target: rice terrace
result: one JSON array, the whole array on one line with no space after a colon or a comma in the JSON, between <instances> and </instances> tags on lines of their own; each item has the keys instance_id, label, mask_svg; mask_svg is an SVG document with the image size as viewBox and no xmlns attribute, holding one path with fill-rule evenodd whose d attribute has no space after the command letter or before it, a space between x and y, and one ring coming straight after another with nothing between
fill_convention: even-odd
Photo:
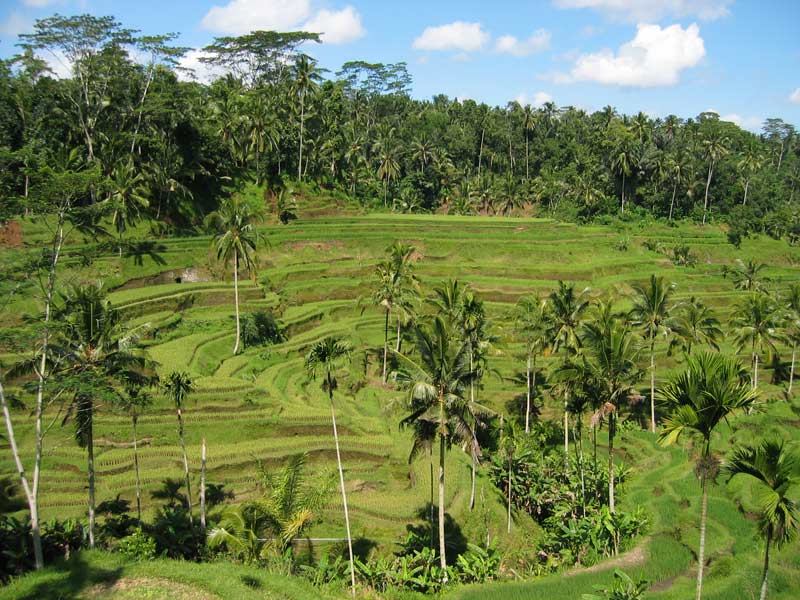
<instances>
[{"instance_id":1,"label":"rice terrace","mask_svg":"<svg viewBox=\"0 0 800 600\"><path fill-rule=\"evenodd\" d=\"M513 20L474 16L458 21L458 6L431 8L444 26L392 25L385 39L405 31L397 56L367 42L390 16L371 5L233 1L223 6L180 7L200 34L155 34L165 27L120 7L120 17L50 14L50 8L25 2L6 16L0 58L0 598L449 598L621 600L799 599L800 399L795 382L800 331L800 138L800 88L758 108L758 123L695 106L689 73L714 69L700 59L717 51L713 36L754 15L740 2L709 0L701 10L676 2L542 2L540 26L510 34ZM557 48L581 14L603 31L575 37L588 47L615 31L609 51L588 51L549 84L566 96L560 107L550 98L455 97L448 68L463 78L494 76L509 97L505 60L544 72ZM675 110L639 112L661 92ZM773 14L765 21L779 40L790 18ZM685 65L666 60L674 37ZM584 103L568 95L575 85L594 95ZM372 53L384 63L353 60L350 52ZM6 41L13 14L27 18ZM713 102L725 106L727 82ZM606 74L591 78L582 63Z\"/></svg>"}]
</instances>

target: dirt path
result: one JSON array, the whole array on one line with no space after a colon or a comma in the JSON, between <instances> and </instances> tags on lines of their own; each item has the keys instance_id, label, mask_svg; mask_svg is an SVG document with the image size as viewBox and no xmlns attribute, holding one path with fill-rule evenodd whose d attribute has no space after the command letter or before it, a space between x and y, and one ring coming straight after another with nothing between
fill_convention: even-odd
<instances>
[{"instance_id":1,"label":"dirt path","mask_svg":"<svg viewBox=\"0 0 800 600\"><path fill-rule=\"evenodd\" d=\"M651 538L644 538L636 547L629 551L615 557L600 562L589 567L577 567L563 574L567 577L587 573L593 573L618 568L624 569L645 564L647 557L647 548Z\"/></svg>"}]
</instances>

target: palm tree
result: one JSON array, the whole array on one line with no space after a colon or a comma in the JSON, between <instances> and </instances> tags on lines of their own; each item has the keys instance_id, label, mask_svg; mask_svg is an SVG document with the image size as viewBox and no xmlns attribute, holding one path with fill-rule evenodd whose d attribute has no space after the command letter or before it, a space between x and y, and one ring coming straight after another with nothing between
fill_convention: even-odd
<instances>
[{"instance_id":1,"label":"palm tree","mask_svg":"<svg viewBox=\"0 0 800 600\"><path fill-rule=\"evenodd\" d=\"M277 473L270 473L259 463L259 485L263 494L261 498L230 509L223 514L219 525L210 531L208 537L208 547L212 549L226 547L229 552L248 563L255 563L265 558L271 548L282 554L291 546L292 541L302 536L330 495L332 483L328 478L309 480L306 473L307 454L299 454L290 457L286 465Z\"/></svg>"},{"instance_id":2,"label":"palm tree","mask_svg":"<svg viewBox=\"0 0 800 600\"><path fill-rule=\"evenodd\" d=\"M669 221L672 221L676 196L678 188L687 178L689 166L685 154L679 149L676 153L672 155L667 159L666 168L667 172L671 177L673 184L673 190L670 204L669 215Z\"/></svg>"},{"instance_id":3,"label":"palm tree","mask_svg":"<svg viewBox=\"0 0 800 600\"><path fill-rule=\"evenodd\" d=\"M705 189L704 212L703 217L703 224L705 224L707 215L710 184L712 179L715 165L719 160L729 152L728 147L729 142L728 138L717 135L714 135L703 141L706 156L708 160L709 164L708 174Z\"/></svg>"},{"instance_id":4,"label":"palm tree","mask_svg":"<svg viewBox=\"0 0 800 600\"><path fill-rule=\"evenodd\" d=\"M434 548L434 534L436 526L435 520L434 481L434 476L433 453L438 427L433 421L418 420L411 423L412 435L412 447L408 459L408 464L411 465L415 459L423 453L427 454L429 459L430 481L430 515L431 537L430 542L432 551ZM401 429L408 425L405 421L401 421L400 425ZM412 477L412 485L415 483Z\"/></svg>"},{"instance_id":5,"label":"palm tree","mask_svg":"<svg viewBox=\"0 0 800 600\"><path fill-rule=\"evenodd\" d=\"M399 149L393 142L392 138L387 138L378 140L376 145L379 164L377 172L378 179L382 180L384 184L384 208L388 203L388 190L389 182L398 178L400 174ZM394 133L392 128L391 135Z\"/></svg>"},{"instance_id":6,"label":"palm tree","mask_svg":"<svg viewBox=\"0 0 800 600\"><path fill-rule=\"evenodd\" d=\"M562 347L569 356L576 353L581 344L579 332L589 302L586 295L587 289L576 295L574 284L559 281L559 288L550 294L549 299L551 322L550 336L548 342L553 351L558 352ZM568 398L564 397L564 444L565 460L568 461L569 439L569 413L567 409ZM564 392L568 391L569 387L564 387Z\"/></svg>"},{"instance_id":7,"label":"palm tree","mask_svg":"<svg viewBox=\"0 0 800 600\"><path fill-rule=\"evenodd\" d=\"M300 117L299 128L298 180L302 180L303 168L303 151L304 131L306 115L306 100L308 95L314 92L318 89L318 83L321 79L321 71L316 65L316 61L312 58L305 54L301 54L296 61L294 67L294 72L293 91L298 96Z\"/></svg>"},{"instance_id":8,"label":"palm tree","mask_svg":"<svg viewBox=\"0 0 800 600\"><path fill-rule=\"evenodd\" d=\"M466 421L464 392L475 375L469 368L469 348L461 337L441 316L437 316L428 324L418 324L415 329L418 361L402 354L397 355L401 363L397 380L408 385L410 414L402 420L402 424L410 426L420 421L436 426L439 442L438 515L440 562L444 584L448 579L445 546L445 454L447 446L454 441L469 442L472 437L471 429Z\"/></svg>"},{"instance_id":9,"label":"palm tree","mask_svg":"<svg viewBox=\"0 0 800 600\"><path fill-rule=\"evenodd\" d=\"M765 551L760 600L765 600L767 595L770 546L773 542L777 549L794 538L798 527L798 516L796 503L788 497L789 490L797 483L798 465L797 456L786 447L782 440L764 440L757 446L746 446L736 449L725 467L730 479L738 475L747 475L753 482L753 495L759 506L759 529L765 540Z\"/></svg>"},{"instance_id":10,"label":"palm tree","mask_svg":"<svg viewBox=\"0 0 800 600\"><path fill-rule=\"evenodd\" d=\"M736 266L730 269L724 268L723 276L730 274L735 288L739 290L750 291L764 291L764 285L768 280L763 276L762 271L767 268L767 264L757 262L751 259L745 263L739 259L736 259Z\"/></svg>"},{"instance_id":11,"label":"palm tree","mask_svg":"<svg viewBox=\"0 0 800 600\"><path fill-rule=\"evenodd\" d=\"M210 214L206 220L218 230L212 241L216 249L218 260L222 260L226 267L232 261L233 265L236 332L236 338L233 350L234 355L238 353L240 342L241 330L239 308L238 275L240 267L244 267L252 277L256 267L255 256L258 235L253 222L254 218L246 203L240 203L237 197L231 197L226 200L218 211Z\"/></svg>"},{"instance_id":12,"label":"palm tree","mask_svg":"<svg viewBox=\"0 0 800 600\"><path fill-rule=\"evenodd\" d=\"M142 209L149 207L148 191L144 184L144 178L141 173L134 173L134 168L132 160L125 164L118 164L114 169L109 181L111 187L108 201L111 208L111 219L118 236L118 254L122 257L123 235L129 225L133 224L139 219Z\"/></svg>"},{"instance_id":13,"label":"palm tree","mask_svg":"<svg viewBox=\"0 0 800 600\"><path fill-rule=\"evenodd\" d=\"M191 379L187 373L173 371L166 379L163 383L164 390L171 399L175 407L178 423L178 431L182 452L185 482L187 493L186 495L189 513L189 520L193 523L192 510L192 497L191 492L189 468L184 435L184 428L182 414L182 410L188 395L194 391L194 385Z\"/></svg>"},{"instance_id":14,"label":"palm tree","mask_svg":"<svg viewBox=\"0 0 800 600\"><path fill-rule=\"evenodd\" d=\"M534 131L536 127L536 114L537 114L530 104L526 104L523 108L522 114L523 120L522 125L525 136L525 140L526 146L525 150L526 156L526 181L530 180L529 159L530 155L529 148L529 140L530 132Z\"/></svg>"},{"instance_id":15,"label":"palm tree","mask_svg":"<svg viewBox=\"0 0 800 600\"><path fill-rule=\"evenodd\" d=\"M630 332L626 323L614 314L611 302L598 304L594 319L585 323L581 329L583 349L580 355L580 380L592 387L599 396L600 405L599 416L608 419L608 431L609 511L615 512L614 439L616 431L616 421L623 402L627 400L633 390L633 386L640 380L642 373L638 366L640 351L639 342Z\"/></svg>"},{"instance_id":16,"label":"palm tree","mask_svg":"<svg viewBox=\"0 0 800 600\"><path fill-rule=\"evenodd\" d=\"M547 300L539 298L538 294L524 297L518 301L515 310L515 326L517 333L524 339L526 358L526 396L525 429L526 436L530 433L530 419L532 403L536 388L536 360L539 352L543 351L547 344L549 332L551 328L550 315Z\"/></svg>"},{"instance_id":17,"label":"palm tree","mask_svg":"<svg viewBox=\"0 0 800 600\"><path fill-rule=\"evenodd\" d=\"M702 498L696 600L701 599L705 554L705 542L707 511L707 481L715 478L719 465L711 454L711 435L721 422L740 412L750 410L757 397L757 391L746 384L746 373L736 359L719 354L705 352L687 359L687 368L659 390L659 395L668 416L664 421L660 442L665 445L676 443L683 432L694 432L702 437L701 453L696 469L701 481Z\"/></svg>"},{"instance_id":18,"label":"palm tree","mask_svg":"<svg viewBox=\"0 0 800 600\"><path fill-rule=\"evenodd\" d=\"M412 143L411 159L419 163L419 172L424 174L425 168L432 159L433 149L432 145L429 139L423 135L414 141Z\"/></svg>"},{"instance_id":19,"label":"palm tree","mask_svg":"<svg viewBox=\"0 0 800 600\"><path fill-rule=\"evenodd\" d=\"M97 401L112 400L119 396L113 386L115 381L141 381L145 378L141 374L147 363L144 357L132 349L133 339L125 335L120 322L120 313L113 308L102 287L98 285L72 286L63 297L63 305L56 315L61 326L53 350L58 366L58 376L72 396L64 421L72 419L75 425L75 436L79 446L87 449L89 537L90 547L94 548L95 506L95 484L93 419Z\"/></svg>"},{"instance_id":20,"label":"palm tree","mask_svg":"<svg viewBox=\"0 0 800 600\"><path fill-rule=\"evenodd\" d=\"M780 329L781 313L773 299L764 293L752 292L735 307L731 324L734 328L736 344L740 352L749 346L751 353L752 375L752 387L757 390L758 384L759 352L766 350L774 352L776 348L776 343L782 340Z\"/></svg>"},{"instance_id":21,"label":"palm tree","mask_svg":"<svg viewBox=\"0 0 800 600\"><path fill-rule=\"evenodd\" d=\"M741 175L744 191L742 206L746 205L750 184L754 174L758 172L763 166L764 158L758 151L757 145L752 144L737 163L737 167Z\"/></svg>"},{"instance_id":22,"label":"palm tree","mask_svg":"<svg viewBox=\"0 0 800 600\"><path fill-rule=\"evenodd\" d=\"M717 340L723 337L723 332L719 320L715 317L713 309L707 306L693 295L688 301L681 302L676 306L674 315L672 319L672 329L674 336L670 346L680 345L683 351L690 356L695 345L704 343L719 351Z\"/></svg>"},{"instance_id":23,"label":"palm tree","mask_svg":"<svg viewBox=\"0 0 800 600\"><path fill-rule=\"evenodd\" d=\"M141 506L141 488L138 449L137 428L139 416L152 404L152 397L135 381L126 382L125 388L125 392L121 397L119 401L120 407L125 413L131 417L133 440L134 470L135 474L135 490L137 513L137 519L140 524L142 519Z\"/></svg>"},{"instance_id":24,"label":"palm tree","mask_svg":"<svg viewBox=\"0 0 800 600\"><path fill-rule=\"evenodd\" d=\"M792 346L792 354L788 390L788 394L792 392L794 374L795 370L796 352L797 346L800 341L800 284L792 284L789 289L786 301L788 310L787 317L788 330L786 335Z\"/></svg>"},{"instance_id":25,"label":"palm tree","mask_svg":"<svg viewBox=\"0 0 800 600\"><path fill-rule=\"evenodd\" d=\"M674 289L674 285L666 286L663 277L657 277L651 274L648 286L634 285L635 296L633 307L630 312L630 316L634 324L642 329L644 336L648 340L650 355L650 390L651 412L651 431L655 434L656 428L655 405L655 347L656 339L661 336L667 337L671 334L670 305L670 297Z\"/></svg>"},{"instance_id":26,"label":"palm tree","mask_svg":"<svg viewBox=\"0 0 800 600\"><path fill-rule=\"evenodd\" d=\"M347 499L343 473L334 403L334 391L337 387L335 372L350 363L352 349L349 342L331 337L327 337L313 346L305 358L305 367L307 372L312 379L316 378L317 373L321 372L323 376L323 389L327 390L330 403L333 431L337 458L337 462L345 519L348 546L352 593L355 594L354 560Z\"/></svg>"}]
</instances>

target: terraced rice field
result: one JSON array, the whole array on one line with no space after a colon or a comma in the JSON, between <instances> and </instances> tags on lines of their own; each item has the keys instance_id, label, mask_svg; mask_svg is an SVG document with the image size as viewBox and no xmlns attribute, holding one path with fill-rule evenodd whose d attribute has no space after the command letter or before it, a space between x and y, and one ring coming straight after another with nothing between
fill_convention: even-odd
<instances>
[{"instance_id":1,"label":"terraced rice field","mask_svg":"<svg viewBox=\"0 0 800 600\"><path fill-rule=\"evenodd\" d=\"M722 274L722 266L753 257L769 265L767 273L776 289L797 278L800 250L769 238L748 239L735 251L718 228L647 226L622 230L604 226L581 226L545 220L382 215L305 218L287 226L263 226L257 278L241 281L241 312L272 308L287 327L288 341L271 347L253 347L234 357L233 284L210 253L208 237L163 240L165 265L104 256L87 268L70 258L65 280L102 277L113 290L111 299L145 335L147 349L162 374L181 369L193 375L197 388L186 409L186 431L193 479L199 479L201 438L208 439L208 479L233 491L237 502L254 496L256 460L277 464L293 453L308 451L316 468L329 469L335 465L327 397L303 371L303 356L312 344L328 335L346 336L358 350L348 376L342 378L337 396L339 425L355 533L386 548L401 537L429 498L427 459L408 466L409 434L398 429L403 394L380 384L380 351L383 339L383 314L369 302L375 264L394 240L412 243L421 255L416 267L424 291L450 277L468 282L486 301L498 340L491 359L500 376L487 379L478 399L502 413L524 389L514 378L524 367L521 345L514 340L509 311L522 294L551 291L560 279L573 281L596 297L612 295L625 307L632 285L657 272L676 284L676 297L698 296L719 309L723 324L739 294ZM697 486L684 451L658 449L648 433L633 432L622 435L622 454L636 472L622 494L627 505L643 504L652 516L656 550L677 557L668 544L682 549L673 566L656 575L673 589L689 590L687 547L695 547ZM56 424L47 436L42 485L43 518L81 516L85 511L85 453L72 442L71 429ZM708 598L746 598L724 591L736 588L737 557L744 555L747 574L759 561L754 524L738 511L731 491L722 485L711 503L710 552L727 557L730 586L715 588L713 567ZM98 500L134 497L130 419L103 405L95 421ZM157 395L154 408L139 420L140 451L145 511L154 509L149 493L166 477L179 478L181 470L176 420L166 398ZM468 537L479 538L487 510L493 536L505 537L502 501L485 478L478 479L485 510L469 512L469 459L456 448L448 456L447 509ZM720 440L797 427L797 419L784 403L771 405L767 414L720 436ZM667 248L684 243L698 256L697 267L675 267L664 254L644 248L646 239ZM345 531L334 499L311 535L339 537ZM25 460L32 459L32 435L23 412L17 414ZM531 525L519 524L509 543L522 544L535 532ZM678 364L662 349L658 357L660 379ZM8 325L18 323L24 306L11 302L3 318ZM0 453L0 472L12 473L10 452ZM776 567L776 573L798 566L796 555L784 554L790 565ZM559 410L547 400L544 419ZM778 397L779 389L766 385L766 397ZM4 363L14 355L4 350Z\"/></svg>"}]
</instances>

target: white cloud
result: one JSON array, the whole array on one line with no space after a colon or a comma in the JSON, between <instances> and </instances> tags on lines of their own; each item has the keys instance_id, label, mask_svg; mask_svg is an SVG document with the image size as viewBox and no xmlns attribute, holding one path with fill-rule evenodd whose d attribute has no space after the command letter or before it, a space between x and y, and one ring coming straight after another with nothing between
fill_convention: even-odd
<instances>
[{"instance_id":1,"label":"white cloud","mask_svg":"<svg viewBox=\"0 0 800 600\"><path fill-rule=\"evenodd\" d=\"M366 32L362 24L360 14L350 5L341 10L322 9L317 11L312 10L311 0L232 0L223 6L213 6L202 19L201 25L205 30L232 35L241 35L257 30L274 30L278 31L301 30L321 33L321 41L332 44L343 44L362 37Z\"/></svg>"},{"instance_id":2,"label":"white cloud","mask_svg":"<svg viewBox=\"0 0 800 600\"><path fill-rule=\"evenodd\" d=\"M211 82L215 79L225 74L224 69L204 63L200 59L211 55L200 50L193 49L187 52L179 59L177 75L180 80L185 81L196 81L200 83L207 84Z\"/></svg>"},{"instance_id":3,"label":"white cloud","mask_svg":"<svg viewBox=\"0 0 800 600\"><path fill-rule=\"evenodd\" d=\"M332 44L344 44L363 37L366 32L362 24L360 15L352 6L348 6L339 11L321 10L310 20L303 25L302 30L320 33L322 42Z\"/></svg>"},{"instance_id":4,"label":"white cloud","mask_svg":"<svg viewBox=\"0 0 800 600\"><path fill-rule=\"evenodd\" d=\"M40 8L45 7L62 2L62 0L23 0L23 4L29 7Z\"/></svg>"},{"instance_id":5,"label":"white cloud","mask_svg":"<svg viewBox=\"0 0 800 600\"><path fill-rule=\"evenodd\" d=\"M629 22L637 22L656 21L664 17L682 18L687 17L692 17L704 20L714 20L727 16L733 0L554 0L554 4L559 8L591 8L604 13L613 19Z\"/></svg>"},{"instance_id":6,"label":"white cloud","mask_svg":"<svg viewBox=\"0 0 800 600\"><path fill-rule=\"evenodd\" d=\"M413 45L414 49L435 51L440 50L452 50L466 52L479 51L490 41L490 35L483 30L480 23L472 23L459 21L448 24L434 27L427 27L419 37L414 40Z\"/></svg>"},{"instance_id":7,"label":"white cloud","mask_svg":"<svg viewBox=\"0 0 800 600\"><path fill-rule=\"evenodd\" d=\"M720 121L726 121L734 123L740 127L752 131L759 131L764 120L762 118L753 116L743 117L736 113L732 113L720 117Z\"/></svg>"},{"instance_id":8,"label":"white cloud","mask_svg":"<svg viewBox=\"0 0 800 600\"><path fill-rule=\"evenodd\" d=\"M497 40L495 48L497 52L510 54L521 57L546 50L550 46L551 36L550 32L543 29L539 29L532 34L527 40L520 40L511 35L506 35L502 36Z\"/></svg>"},{"instance_id":9,"label":"white cloud","mask_svg":"<svg viewBox=\"0 0 800 600\"><path fill-rule=\"evenodd\" d=\"M553 96L546 92L542 91L539 91L534 94L532 99L527 96L527 94L520 94L515 99L521 106L530 105L535 107L539 107L549 102L553 102Z\"/></svg>"},{"instance_id":10,"label":"white cloud","mask_svg":"<svg viewBox=\"0 0 800 600\"><path fill-rule=\"evenodd\" d=\"M703 40L700 36L698 27L695 23L685 29L676 24L663 29L657 25L639 24L637 28L637 34L633 40L622 45L616 53L608 49L595 53L583 54L579 56L569 74L557 74L554 79L559 83L569 83L579 81L590 81L604 84L637 87L671 86L678 83L683 70L697 65L706 54Z\"/></svg>"},{"instance_id":11,"label":"white cloud","mask_svg":"<svg viewBox=\"0 0 800 600\"><path fill-rule=\"evenodd\" d=\"M245 34L255 30L288 30L293 29L295 25L309 18L311 13L309 0L232 0L224 6L213 6L203 18L201 22L202 27L211 31L234 35Z\"/></svg>"},{"instance_id":12,"label":"white cloud","mask_svg":"<svg viewBox=\"0 0 800 600\"><path fill-rule=\"evenodd\" d=\"M798 87L789 97L789 102L800 104L800 87Z\"/></svg>"},{"instance_id":13,"label":"white cloud","mask_svg":"<svg viewBox=\"0 0 800 600\"><path fill-rule=\"evenodd\" d=\"M11 38L15 38L20 34L33 30L33 25L32 21L24 17L16 11L10 13L7 19L0 24L0 35L7 36Z\"/></svg>"}]
</instances>

